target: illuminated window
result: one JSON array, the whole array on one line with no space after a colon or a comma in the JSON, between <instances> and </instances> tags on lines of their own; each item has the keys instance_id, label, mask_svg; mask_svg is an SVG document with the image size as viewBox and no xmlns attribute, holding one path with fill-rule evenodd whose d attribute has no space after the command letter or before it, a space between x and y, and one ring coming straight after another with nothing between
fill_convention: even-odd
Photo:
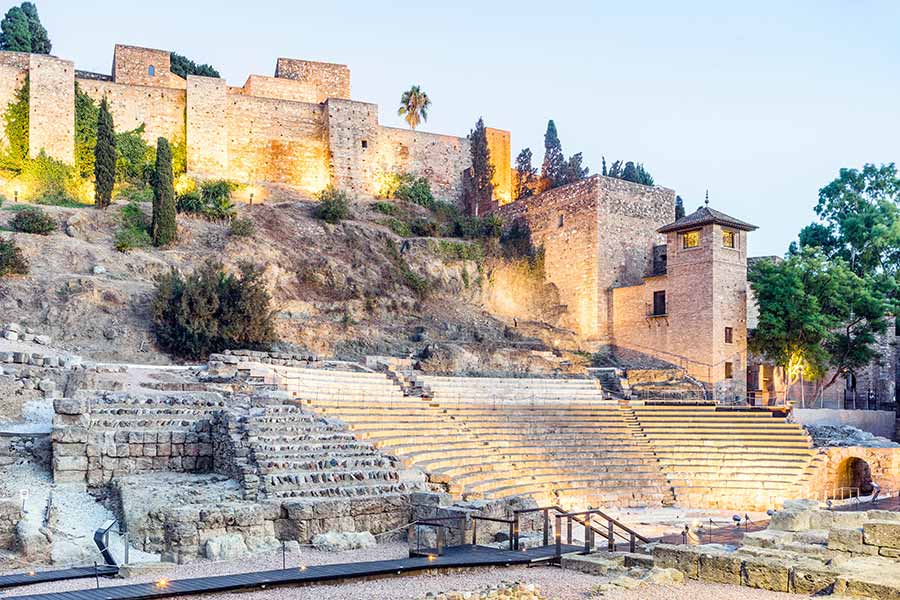
<instances>
[{"instance_id":1,"label":"illuminated window","mask_svg":"<svg viewBox=\"0 0 900 600\"><path fill-rule=\"evenodd\" d=\"M736 237L736 233L732 231L723 230L723 247L730 248L735 248Z\"/></svg>"},{"instance_id":2,"label":"illuminated window","mask_svg":"<svg viewBox=\"0 0 900 600\"><path fill-rule=\"evenodd\" d=\"M733 343L733 328L731 327L725 327L725 343L729 344Z\"/></svg>"},{"instance_id":3,"label":"illuminated window","mask_svg":"<svg viewBox=\"0 0 900 600\"><path fill-rule=\"evenodd\" d=\"M152 77L153 76L155 76L155 67L154 65L150 65L148 68L148 75Z\"/></svg>"},{"instance_id":4,"label":"illuminated window","mask_svg":"<svg viewBox=\"0 0 900 600\"><path fill-rule=\"evenodd\" d=\"M733 363L731 362L726 362L724 363L725 371L725 378L728 379L733 379Z\"/></svg>"},{"instance_id":5,"label":"illuminated window","mask_svg":"<svg viewBox=\"0 0 900 600\"><path fill-rule=\"evenodd\" d=\"M700 243L700 236L701 230L692 230L694 231L689 231L682 234L683 248L685 249L699 247Z\"/></svg>"}]
</instances>

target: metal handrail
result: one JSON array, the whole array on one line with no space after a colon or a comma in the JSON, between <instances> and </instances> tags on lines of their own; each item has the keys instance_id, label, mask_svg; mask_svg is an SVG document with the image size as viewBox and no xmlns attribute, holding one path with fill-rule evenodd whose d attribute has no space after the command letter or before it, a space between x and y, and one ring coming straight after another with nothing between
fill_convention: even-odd
<instances>
[{"instance_id":1,"label":"metal handrail","mask_svg":"<svg viewBox=\"0 0 900 600\"><path fill-rule=\"evenodd\" d=\"M506 519L491 517L472 515L473 526L472 537L472 544L477 545L477 521L479 520L491 522L504 523L508 525L508 533L510 550L514 550L514 535L515 519Z\"/></svg>"}]
</instances>

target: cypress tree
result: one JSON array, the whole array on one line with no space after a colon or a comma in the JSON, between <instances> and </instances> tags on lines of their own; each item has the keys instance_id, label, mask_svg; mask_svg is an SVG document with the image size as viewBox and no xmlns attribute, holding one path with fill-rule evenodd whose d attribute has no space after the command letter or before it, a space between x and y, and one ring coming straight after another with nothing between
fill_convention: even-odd
<instances>
[{"instance_id":1,"label":"cypress tree","mask_svg":"<svg viewBox=\"0 0 900 600\"><path fill-rule=\"evenodd\" d=\"M172 154L167 138L160 137L157 142L155 171L153 175L153 189L154 193L151 229L154 246L163 246L175 241L177 234L175 195L173 184Z\"/></svg>"},{"instance_id":2,"label":"cypress tree","mask_svg":"<svg viewBox=\"0 0 900 600\"><path fill-rule=\"evenodd\" d=\"M30 2L23 2L20 7L26 16L31 38L31 48L30 52L41 54L49 54L52 47L47 31L40 21L36 6Z\"/></svg>"},{"instance_id":3,"label":"cypress tree","mask_svg":"<svg viewBox=\"0 0 900 600\"><path fill-rule=\"evenodd\" d=\"M98 115L97 128L97 140L94 151L95 159L94 171L95 175L95 208L104 209L110 204L115 180L116 156L116 146L113 119L108 107L107 101L104 96L101 102Z\"/></svg>"},{"instance_id":4,"label":"cypress tree","mask_svg":"<svg viewBox=\"0 0 900 600\"><path fill-rule=\"evenodd\" d=\"M681 219L685 216L685 212L683 200L678 194L675 201L675 220Z\"/></svg>"},{"instance_id":5,"label":"cypress tree","mask_svg":"<svg viewBox=\"0 0 900 600\"><path fill-rule=\"evenodd\" d=\"M638 172L635 165L632 161L626 162L620 178L627 181L635 183L640 183Z\"/></svg>"},{"instance_id":6,"label":"cypress tree","mask_svg":"<svg viewBox=\"0 0 900 600\"><path fill-rule=\"evenodd\" d=\"M528 197L534 194L537 174L537 170L532 164L532 153L530 148L524 148L518 155L516 159L516 185L514 198L517 199Z\"/></svg>"},{"instance_id":7,"label":"cypress tree","mask_svg":"<svg viewBox=\"0 0 900 600\"><path fill-rule=\"evenodd\" d=\"M486 131L482 118L478 119L474 130L469 133L470 149L472 166L469 172L468 183L466 190L468 208L471 214L477 216L481 206L489 206L493 198L493 177L496 169L490 160L490 152L488 147Z\"/></svg>"},{"instance_id":8,"label":"cypress tree","mask_svg":"<svg viewBox=\"0 0 900 600\"><path fill-rule=\"evenodd\" d=\"M32 43L28 17L21 7L14 6L9 9L0 23L0 50L8 51L27 52L31 52Z\"/></svg>"},{"instance_id":9,"label":"cypress tree","mask_svg":"<svg viewBox=\"0 0 900 600\"><path fill-rule=\"evenodd\" d=\"M549 120L544 140L545 152L541 172L541 177L548 181L551 187L556 187L564 183L565 175L566 161L562 151L561 145L555 124L553 120Z\"/></svg>"}]
</instances>

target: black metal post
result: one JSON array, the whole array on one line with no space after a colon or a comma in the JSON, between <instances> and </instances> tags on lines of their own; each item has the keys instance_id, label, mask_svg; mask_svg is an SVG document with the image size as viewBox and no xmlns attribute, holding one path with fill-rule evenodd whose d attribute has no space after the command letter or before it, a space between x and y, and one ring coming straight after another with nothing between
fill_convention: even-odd
<instances>
[{"instance_id":1,"label":"black metal post","mask_svg":"<svg viewBox=\"0 0 900 600\"><path fill-rule=\"evenodd\" d=\"M592 545L591 542L591 535L592 531L589 517L584 520L584 551L588 554L591 550Z\"/></svg>"},{"instance_id":2,"label":"black metal post","mask_svg":"<svg viewBox=\"0 0 900 600\"><path fill-rule=\"evenodd\" d=\"M635 553L636 549L636 541L634 533L630 533L630 551L631 553Z\"/></svg>"},{"instance_id":3,"label":"black metal post","mask_svg":"<svg viewBox=\"0 0 900 600\"><path fill-rule=\"evenodd\" d=\"M477 519L473 519L473 528L472 543L474 546L477 542Z\"/></svg>"},{"instance_id":4,"label":"black metal post","mask_svg":"<svg viewBox=\"0 0 900 600\"><path fill-rule=\"evenodd\" d=\"M514 550L514 542L513 527L513 523L509 523L508 525L509 541L510 550Z\"/></svg>"},{"instance_id":5,"label":"black metal post","mask_svg":"<svg viewBox=\"0 0 900 600\"><path fill-rule=\"evenodd\" d=\"M514 550L520 550L519 533L519 513L515 511L513 520L514 546Z\"/></svg>"},{"instance_id":6,"label":"black metal post","mask_svg":"<svg viewBox=\"0 0 900 600\"><path fill-rule=\"evenodd\" d=\"M572 543L572 538L573 534L572 527L573 529L572 522L572 517L567 517L567 542L570 546Z\"/></svg>"},{"instance_id":7,"label":"black metal post","mask_svg":"<svg viewBox=\"0 0 900 600\"><path fill-rule=\"evenodd\" d=\"M543 545L545 546L549 545L549 509L545 508L543 511Z\"/></svg>"},{"instance_id":8,"label":"black metal post","mask_svg":"<svg viewBox=\"0 0 900 600\"><path fill-rule=\"evenodd\" d=\"M613 552L615 551L614 528L613 530L614 525L612 520L608 520L607 527L608 551Z\"/></svg>"},{"instance_id":9,"label":"black metal post","mask_svg":"<svg viewBox=\"0 0 900 600\"><path fill-rule=\"evenodd\" d=\"M562 550L561 539L561 516L556 514L555 519L556 525L555 538L556 550L555 555L557 560L561 559Z\"/></svg>"},{"instance_id":10,"label":"black metal post","mask_svg":"<svg viewBox=\"0 0 900 600\"><path fill-rule=\"evenodd\" d=\"M283 567L282 565L283 570L286 570L286 543L283 539L282 542L282 559Z\"/></svg>"},{"instance_id":11,"label":"black metal post","mask_svg":"<svg viewBox=\"0 0 900 600\"><path fill-rule=\"evenodd\" d=\"M437 543L437 556L442 556L443 536L443 527L437 527L437 537L436 535Z\"/></svg>"}]
</instances>

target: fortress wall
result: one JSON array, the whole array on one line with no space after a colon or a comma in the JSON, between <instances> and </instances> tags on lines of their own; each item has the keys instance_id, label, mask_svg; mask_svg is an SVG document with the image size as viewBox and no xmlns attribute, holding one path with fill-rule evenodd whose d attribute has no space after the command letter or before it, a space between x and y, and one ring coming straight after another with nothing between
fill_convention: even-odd
<instances>
[{"instance_id":1,"label":"fortress wall","mask_svg":"<svg viewBox=\"0 0 900 600\"><path fill-rule=\"evenodd\" d=\"M74 63L45 55L31 54L29 58L29 154L33 159L43 148L49 156L70 164L74 163Z\"/></svg>"},{"instance_id":2,"label":"fortress wall","mask_svg":"<svg viewBox=\"0 0 900 600\"><path fill-rule=\"evenodd\" d=\"M543 247L546 279L558 288L561 303L567 306L567 313L562 320L562 325L587 338L596 338L601 332L598 309L601 299L599 295L598 234L598 196L597 177L592 177L576 183L551 190L537 196L512 203L499 209L499 214L509 223L518 216L523 217L531 228L533 243Z\"/></svg>"},{"instance_id":3,"label":"fortress wall","mask_svg":"<svg viewBox=\"0 0 900 600\"><path fill-rule=\"evenodd\" d=\"M130 131L145 123L144 139L153 146L159 136L165 137L172 143L185 137L185 120L186 94L184 90L169 88L127 85L101 80L79 78L77 81L80 88L98 103L106 96L117 132Z\"/></svg>"},{"instance_id":4,"label":"fortress wall","mask_svg":"<svg viewBox=\"0 0 900 600\"><path fill-rule=\"evenodd\" d=\"M617 346L656 356L660 359L680 365L676 357L663 353L669 346L672 333L667 318L648 318L648 312L651 312L654 291L667 291L667 286L672 282L664 275L648 278L644 284L615 288L610 291L610 332L614 337L614 341Z\"/></svg>"},{"instance_id":5,"label":"fortress wall","mask_svg":"<svg viewBox=\"0 0 900 600\"><path fill-rule=\"evenodd\" d=\"M27 79L27 69L23 69L6 63L2 59L4 55L13 53L0 52L0 111L5 111L7 106L15 101L17 92ZM5 133L5 123L0 121L0 143L5 144L7 140Z\"/></svg>"},{"instance_id":6,"label":"fortress wall","mask_svg":"<svg viewBox=\"0 0 900 600\"><path fill-rule=\"evenodd\" d=\"M352 193L374 194L374 177L377 161L377 143L379 132L377 117L377 106L374 104L331 98L325 102L326 123L329 154L329 166L332 185Z\"/></svg>"},{"instance_id":7,"label":"fortress wall","mask_svg":"<svg viewBox=\"0 0 900 600\"><path fill-rule=\"evenodd\" d=\"M226 117L228 108L227 85L224 79L190 75L187 84L186 130L187 140L187 169L189 173L214 177L226 177L228 162L228 134Z\"/></svg>"},{"instance_id":8,"label":"fortress wall","mask_svg":"<svg viewBox=\"0 0 900 600\"><path fill-rule=\"evenodd\" d=\"M227 127L227 178L250 183L264 181L292 185L311 193L321 190L329 184L328 155L324 109L322 105L230 94L225 119Z\"/></svg>"},{"instance_id":9,"label":"fortress wall","mask_svg":"<svg viewBox=\"0 0 900 600\"><path fill-rule=\"evenodd\" d=\"M116 45L114 51L113 67L112 76L114 81L121 84L134 85L171 87L181 89L186 88L186 81L171 72L171 55L169 51L123 45Z\"/></svg>"},{"instance_id":10,"label":"fortress wall","mask_svg":"<svg viewBox=\"0 0 900 600\"><path fill-rule=\"evenodd\" d=\"M316 102L323 102L329 98L350 99L350 71L347 65L283 58L277 58L275 77L295 80L309 84L317 90Z\"/></svg>"},{"instance_id":11,"label":"fortress wall","mask_svg":"<svg viewBox=\"0 0 900 600\"><path fill-rule=\"evenodd\" d=\"M311 84L289 79L254 75L250 75L243 87L239 88L244 95L257 97L287 100L309 103L319 103L318 96L318 90Z\"/></svg>"},{"instance_id":12,"label":"fortress wall","mask_svg":"<svg viewBox=\"0 0 900 600\"><path fill-rule=\"evenodd\" d=\"M456 203L462 196L462 172L470 166L469 140L465 138L389 127L380 127L378 132L375 173L405 172L424 177L431 183L433 193L437 198Z\"/></svg>"}]
</instances>

